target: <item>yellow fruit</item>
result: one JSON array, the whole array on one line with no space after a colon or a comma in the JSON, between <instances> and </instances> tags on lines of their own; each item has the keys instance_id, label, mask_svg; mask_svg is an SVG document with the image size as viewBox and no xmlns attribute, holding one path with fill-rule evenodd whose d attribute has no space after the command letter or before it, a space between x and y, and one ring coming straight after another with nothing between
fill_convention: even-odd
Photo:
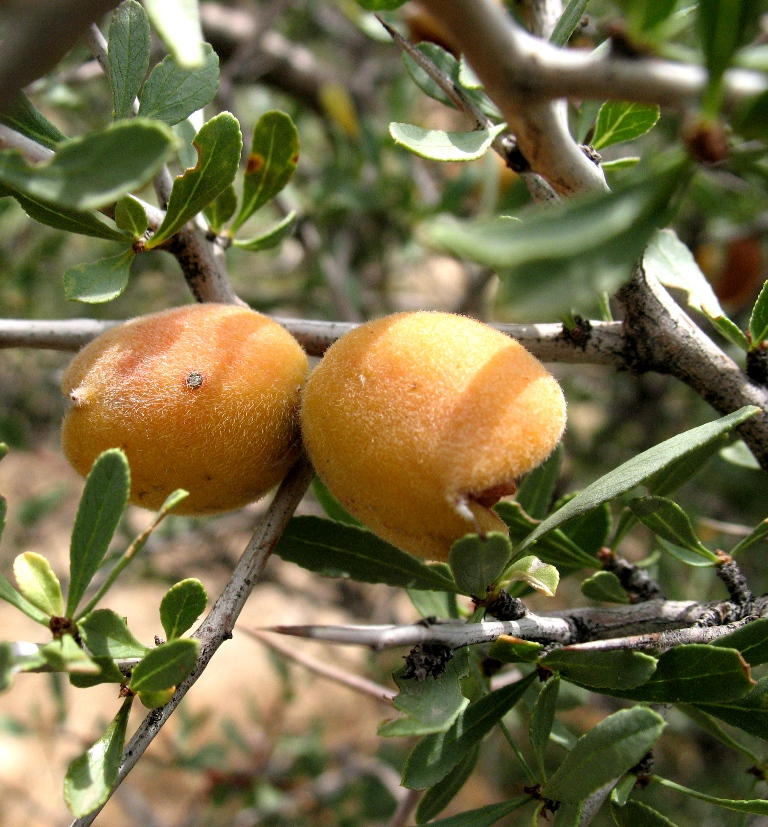
<instances>
[{"instance_id":1,"label":"yellow fruit","mask_svg":"<svg viewBox=\"0 0 768 827\"><path fill-rule=\"evenodd\" d=\"M295 339L276 323L255 311L231 305L197 304L143 316L107 331L81 350L64 373L62 391L73 403L63 420L62 439L64 453L77 472L87 474L98 454L111 447L123 448L129 460L132 478L130 502L156 510L174 489L186 488L191 494L175 511L182 514L210 514L236 509L261 497L284 476L299 452L298 406L308 367L307 357Z\"/></svg>"},{"instance_id":2,"label":"yellow fruit","mask_svg":"<svg viewBox=\"0 0 768 827\"><path fill-rule=\"evenodd\" d=\"M339 501L376 534L403 550L428 559L445 560L453 542L468 532L507 531L491 507L503 496L514 492L516 479L544 461L560 439L567 419L562 389L542 364L516 341L477 321L443 312L399 313L362 325L335 342L307 382L302 407L302 430L305 447L320 477Z\"/></svg>"}]
</instances>

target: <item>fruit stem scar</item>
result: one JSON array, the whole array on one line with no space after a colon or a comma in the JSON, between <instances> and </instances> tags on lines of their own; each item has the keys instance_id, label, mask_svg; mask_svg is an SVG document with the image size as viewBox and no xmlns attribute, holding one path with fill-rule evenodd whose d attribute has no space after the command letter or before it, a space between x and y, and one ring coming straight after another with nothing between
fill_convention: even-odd
<instances>
[{"instance_id":1,"label":"fruit stem scar","mask_svg":"<svg viewBox=\"0 0 768 827\"><path fill-rule=\"evenodd\" d=\"M191 389L196 389L200 387L203 383L203 375L197 371L193 371L186 377L185 384Z\"/></svg>"}]
</instances>

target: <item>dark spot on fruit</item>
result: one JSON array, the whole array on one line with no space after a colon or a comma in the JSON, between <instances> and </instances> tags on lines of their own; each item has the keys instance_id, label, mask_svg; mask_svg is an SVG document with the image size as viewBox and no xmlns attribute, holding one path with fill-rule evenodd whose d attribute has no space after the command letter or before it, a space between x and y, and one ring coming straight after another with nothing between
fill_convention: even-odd
<instances>
[{"instance_id":1,"label":"dark spot on fruit","mask_svg":"<svg viewBox=\"0 0 768 827\"><path fill-rule=\"evenodd\" d=\"M203 375L196 371L192 371L186 378L185 382L188 387L193 390L199 388L203 383Z\"/></svg>"}]
</instances>

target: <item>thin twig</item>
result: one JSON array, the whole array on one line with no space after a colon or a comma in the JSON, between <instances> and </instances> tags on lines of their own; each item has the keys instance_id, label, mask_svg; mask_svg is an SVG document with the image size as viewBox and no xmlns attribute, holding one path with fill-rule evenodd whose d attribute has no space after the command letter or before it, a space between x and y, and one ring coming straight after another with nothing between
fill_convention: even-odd
<instances>
[{"instance_id":1,"label":"thin twig","mask_svg":"<svg viewBox=\"0 0 768 827\"><path fill-rule=\"evenodd\" d=\"M132 769L188 691L202 674L213 656L223 642L231 638L235 623L286 525L306 491L314 472L307 458L302 455L283 481L267 511L264 515L226 586L208 615L194 635L201 642L200 655L193 671L180 685L168 704L149 713L124 749L115 790ZM102 809L100 808L87 816L74 821L70 827L88 827Z\"/></svg>"},{"instance_id":2,"label":"thin twig","mask_svg":"<svg viewBox=\"0 0 768 827\"><path fill-rule=\"evenodd\" d=\"M537 324L492 324L495 328L517 340L532 353L544 362L611 365L618 369L625 367L624 344L621 322L606 322L594 321L589 336L585 341L573 339L561 323ZM0 319L0 348L21 347L70 351L76 351L89 341L119 322L84 319L62 320L26 320ZM333 342L358 325L352 323L272 317L293 335L311 356L321 356Z\"/></svg>"},{"instance_id":3,"label":"thin twig","mask_svg":"<svg viewBox=\"0 0 768 827\"><path fill-rule=\"evenodd\" d=\"M415 809L424 791L420 790L409 789L406 794L401 800L387 827L404 827L411 814Z\"/></svg>"},{"instance_id":4,"label":"thin twig","mask_svg":"<svg viewBox=\"0 0 768 827\"><path fill-rule=\"evenodd\" d=\"M494 641L502 634L538 642L568 646L587 641L599 641L594 647L612 648L608 639L638 635L636 648L657 648L660 638L652 636L658 633L679 634L673 630L687 630L693 639L700 634L705 638L709 630L691 629L698 620L716 604L701 604L689 601L651 600L640 604L605 608L580 608L537 615L530 612L517 621L486 621L471 624L460 621L421 622L408 625L349 625L327 626L311 625L270 627L268 631L346 645L365 645L377 651L393 647L410 647L425 643L439 643L455 648ZM762 612L768 604L768 598L763 598L755 613Z\"/></svg>"},{"instance_id":5,"label":"thin twig","mask_svg":"<svg viewBox=\"0 0 768 827\"><path fill-rule=\"evenodd\" d=\"M315 673L347 687L389 704L395 698L398 693L384 686L357 675L342 670L311 657L278 639L273 638L263 631L242 626L236 628L255 638L286 657Z\"/></svg>"}]
</instances>

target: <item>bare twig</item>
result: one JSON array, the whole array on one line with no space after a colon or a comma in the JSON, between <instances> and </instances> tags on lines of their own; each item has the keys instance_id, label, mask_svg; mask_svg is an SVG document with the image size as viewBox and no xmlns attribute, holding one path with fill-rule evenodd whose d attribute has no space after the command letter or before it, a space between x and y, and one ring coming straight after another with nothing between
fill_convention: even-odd
<instances>
[{"instance_id":1,"label":"bare twig","mask_svg":"<svg viewBox=\"0 0 768 827\"><path fill-rule=\"evenodd\" d=\"M387 827L404 827L410 816L416 807L420 799L423 794L423 790L417 790L409 789L401 800Z\"/></svg>"},{"instance_id":2,"label":"bare twig","mask_svg":"<svg viewBox=\"0 0 768 827\"><path fill-rule=\"evenodd\" d=\"M503 634L543 643L554 643L560 646L568 646L584 641L601 640L630 635L659 633L691 628L704 613L710 610L711 605L689 602L653 600L636 605L606 608L583 608L538 615L528 613L518 621L489 621L473 624L457 621L422 622L410 625L351 626L277 626L267 630L281 633L340 644L369 646L376 650L400 646L409 647L425 643L440 643L453 648L491 642Z\"/></svg>"},{"instance_id":3,"label":"bare twig","mask_svg":"<svg viewBox=\"0 0 768 827\"><path fill-rule=\"evenodd\" d=\"M197 664L187 679L180 684L171 701L163 707L150 711L124 750L116 787L123 781L188 691L202 674L213 656L223 642L231 638L235 623L286 525L304 494L314 473L307 458L303 455L285 478L249 543L231 577L209 614L194 635L202 642ZM88 827L100 812L100 808L84 818L75 819L71 827Z\"/></svg>"},{"instance_id":4,"label":"bare twig","mask_svg":"<svg viewBox=\"0 0 768 827\"><path fill-rule=\"evenodd\" d=\"M238 625L238 629L255 638L286 657L315 673L335 682L379 700L389 703L393 700L397 692L360 676L345 671L307 655L279 639L275 639L263 631Z\"/></svg>"},{"instance_id":5,"label":"bare twig","mask_svg":"<svg viewBox=\"0 0 768 827\"><path fill-rule=\"evenodd\" d=\"M592 322L592 329L587 342L574 341L561 324L498 324L493 326L520 342L532 353L544 361L552 362L612 365L619 369L625 365L622 324L618 322ZM21 347L75 351L93 338L119 322L84 319L51 321L0 319L0 348ZM296 319L272 317L300 342L309 355L321 356L330 345L357 325L353 323Z\"/></svg>"}]
</instances>

